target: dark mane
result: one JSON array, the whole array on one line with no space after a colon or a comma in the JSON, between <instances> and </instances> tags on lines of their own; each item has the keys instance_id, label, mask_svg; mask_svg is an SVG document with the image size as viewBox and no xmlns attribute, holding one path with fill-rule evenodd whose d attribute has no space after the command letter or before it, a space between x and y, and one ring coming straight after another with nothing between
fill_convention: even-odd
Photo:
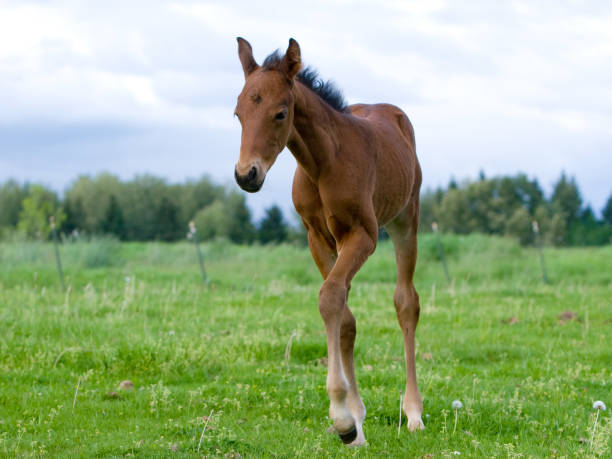
<instances>
[{"instance_id":1,"label":"dark mane","mask_svg":"<svg viewBox=\"0 0 612 459\"><path fill-rule=\"evenodd\" d=\"M347 104L341 91L330 81L324 81L320 78L318 73L314 68L307 66L300 71L297 76L298 81L299 81L320 96L325 102L338 111L343 112L347 110ZM262 65L262 70L277 70L282 58L279 50L277 50L267 56Z\"/></svg>"}]
</instances>

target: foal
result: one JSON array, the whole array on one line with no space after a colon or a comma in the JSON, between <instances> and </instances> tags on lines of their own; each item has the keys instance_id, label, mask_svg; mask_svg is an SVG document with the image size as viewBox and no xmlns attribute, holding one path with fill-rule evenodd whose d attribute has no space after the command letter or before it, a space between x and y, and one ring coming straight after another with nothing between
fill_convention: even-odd
<instances>
[{"instance_id":1,"label":"foal","mask_svg":"<svg viewBox=\"0 0 612 459\"><path fill-rule=\"evenodd\" d=\"M421 171L415 152L414 132L411 123L401 109L387 104L345 106L340 94L327 83L321 83L310 68L302 70L299 44L291 38L285 56L273 52L260 67L255 61L250 43L238 37L238 51L245 77L245 85L239 96L235 112L242 126L240 156L235 168L235 178L240 187L249 192L256 192L262 187L266 174L286 145L296 158L298 165L294 176L292 196L295 207L307 229L309 246L314 260L324 279L319 295L319 308L327 332L328 370L326 386L330 401L329 414L335 430L344 443L355 445L364 444L363 422L367 412L358 392L354 371L353 352L356 333L355 319L347 304L351 280L375 248L379 226L385 226L394 244L397 266L397 280L394 301L404 340L407 379L403 407L411 431L425 428L421 420L422 402L417 388L415 364L415 331L419 316L419 300L413 281L417 252L417 233Z\"/></svg>"}]
</instances>

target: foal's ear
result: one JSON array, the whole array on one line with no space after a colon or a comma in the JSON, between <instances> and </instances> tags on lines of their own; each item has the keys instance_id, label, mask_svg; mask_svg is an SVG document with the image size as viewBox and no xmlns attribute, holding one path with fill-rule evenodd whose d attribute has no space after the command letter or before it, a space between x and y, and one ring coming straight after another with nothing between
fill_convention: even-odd
<instances>
[{"instance_id":1,"label":"foal's ear","mask_svg":"<svg viewBox=\"0 0 612 459\"><path fill-rule=\"evenodd\" d=\"M295 39L291 38L285 55L282 60L282 67L285 72L290 79L293 79L298 73L301 67L301 54L299 45Z\"/></svg>"},{"instance_id":2,"label":"foal's ear","mask_svg":"<svg viewBox=\"0 0 612 459\"><path fill-rule=\"evenodd\" d=\"M239 58L242 65L245 77L247 77L254 71L259 67L255 60L253 56L252 48L248 41L240 37L237 37Z\"/></svg>"}]
</instances>

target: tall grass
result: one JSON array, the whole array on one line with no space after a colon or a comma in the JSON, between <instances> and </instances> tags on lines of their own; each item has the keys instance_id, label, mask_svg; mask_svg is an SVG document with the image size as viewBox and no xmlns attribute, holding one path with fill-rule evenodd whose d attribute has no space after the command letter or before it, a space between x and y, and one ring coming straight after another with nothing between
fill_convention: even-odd
<instances>
[{"instance_id":1,"label":"tall grass","mask_svg":"<svg viewBox=\"0 0 612 459\"><path fill-rule=\"evenodd\" d=\"M609 412L600 413L598 429L593 431L592 401L603 400L610 406L612 309L610 266L612 248L546 249L551 285L541 284L537 253L500 237L443 236L453 284L447 286L432 236L421 237L416 283L423 304L417 336L417 373L424 404L425 432L397 434L397 408L404 384L403 349L392 300L395 276L393 247L384 241L354 280L349 302L357 320L356 369L360 390L368 411L365 426L367 448L350 450L328 433L324 328L316 306L321 278L307 250L290 246L240 247L221 241L202 245L211 285L202 285L193 244L130 243L102 240L60 246L69 292L60 292L51 244L0 244L0 455L23 457L349 457L450 457L457 450L463 457L609 457L611 425ZM458 399L464 403L455 428L451 402ZM118 389L121 380L133 380L134 390Z\"/></svg>"}]
</instances>

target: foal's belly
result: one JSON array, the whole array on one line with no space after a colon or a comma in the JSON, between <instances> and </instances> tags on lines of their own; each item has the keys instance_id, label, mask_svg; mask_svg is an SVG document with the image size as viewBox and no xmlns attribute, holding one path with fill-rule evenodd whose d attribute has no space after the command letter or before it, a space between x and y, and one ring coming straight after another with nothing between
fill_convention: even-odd
<instances>
[{"instance_id":1,"label":"foal's belly","mask_svg":"<svg viewBox=\"0 0 612 459\"><path fill-rule=\"evenodd\" d=\"M407 205L413 193L413 188L415 180L415 162L414 155L410 155L409 150L402 151L394 148L390 148L380 152L377 158L377 169L375 190L373 197L373 201L375 212L379 226L383 226L397 216Z\"/></svg>"}]
</instances>

